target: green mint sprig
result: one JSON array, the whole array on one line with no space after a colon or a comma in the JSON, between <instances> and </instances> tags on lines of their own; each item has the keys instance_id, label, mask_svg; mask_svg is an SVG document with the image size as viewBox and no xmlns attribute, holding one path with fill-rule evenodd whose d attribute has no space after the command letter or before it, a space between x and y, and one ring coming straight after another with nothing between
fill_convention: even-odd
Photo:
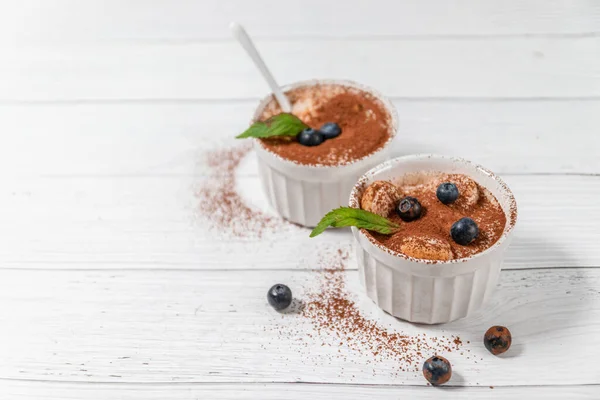
<instances>
[{"instance_id":1,"label":"green mint sprig","mask_svg":"<svg viewBox=\"0 0 600 400\"><path fill-rule=\"evenodd\" d=\"M341 207L328 212L313 230L309 237L314 237L324 232L326 228L331 226L336 228L343 227L354 226L358 228L362 228L384 234L392 234L396 232L400 229L399 225L381 216L364 210L346 207Z\"/></svg>"},{"instance_id":2,"label":"green mint sprig","mask_svg":"<svg viewBox=\"0 0 600 400\"><path fill-rule=\"evenodd\" d=\"M270 118L264 122L260 121L254 123L245 131L236 137L238 139L251 137L258 138L265 138L277 136L295 136L303 130L309 127L300 120L300 119L292 114L286 113L281 113Z\"/></svg>"}]
</instances>

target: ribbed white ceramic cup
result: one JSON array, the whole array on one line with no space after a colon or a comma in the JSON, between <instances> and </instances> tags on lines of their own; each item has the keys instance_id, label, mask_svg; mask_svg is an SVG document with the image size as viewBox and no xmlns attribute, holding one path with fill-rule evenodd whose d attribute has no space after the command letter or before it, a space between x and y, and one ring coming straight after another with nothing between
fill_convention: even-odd
<instances>
[{"instance_id":1,"label":"ribbed white ceramic cup","mask_svg":"<svg viewBox=\"0 0 600 400\"><path fill-rule=\"evenodd\" d=\"M371 182L379 180L393 180L405 174L432 171L465 174L487 189L497 198L507 217L507 223L500 239L487 250L467 258L445 261L436 261L416 259L384 247L363 231L353 227L361 282L370 298L381 308L394 316L411 322L431 324L444 323L468 316L482 306L489 298L497 284L506 248L509 244L516 221L517 211L515 198L506 184L489 170L462 159L432 155L413 155L390 160L374 168L361 177L350 195L350 207L359 208L363 191Z\"/></svg>"},{"instance_id":2,"label":"ribbed white ceramic cup","mask_svg":"<svg viewBox=\"0 0 600 400\"><path fill-rule=\"evenodd\" d=\"M266 149L260 140L255 139L254 146L257 154L260 179L265 193L270 203L282 217L290 221L308 227L314 227L326 213L335 208L346 205L348 197L356 181L364 172L377 165L388 158L390 145L396 133L398 124L396 111L392 103L380 94L370 88L354 82L341 80L309 80L282 87L285 92L297 88L318 85L340 85L360 90L369 94L379 101L389 116L390 138L382 148L361 159L338 166L316 166L304 165L284 158ZM258 120L267 106L274 101L273 96L269 95L262 100L254 114L253 121Z\"/></svg>"}]
</instances>

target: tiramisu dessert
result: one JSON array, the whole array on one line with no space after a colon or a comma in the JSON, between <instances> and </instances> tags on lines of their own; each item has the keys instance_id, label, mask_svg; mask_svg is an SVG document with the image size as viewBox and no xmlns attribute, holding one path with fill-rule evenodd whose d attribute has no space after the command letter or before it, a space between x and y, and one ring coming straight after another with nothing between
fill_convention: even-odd
<instances>
[{"instance_id":1,"label":"tiramisu dessert","mask_svg":"<svg viewBox=\"0 0 600 400\"><path fill-rule=\"evenodd\" d=\"M419 259L445 261L467 257L489 248L502 236L506 223L506 216L496 198L487 190L465 175L440 173L422 173L405 175L394 182L376 181L365 190L361 200L361 208L386 218L400 227L393 234L387 235L376 232L369 232L372 237L391 250Z\"/></svg>"},{"instance_id":2,"label":"tiramisu dessert","mask_svg":"<svg viewBox=\"0 0 600 400\"><path fill-rule=\"evenodd\" d=\"M292 105L291 114L299 119L301 124L289 123L287 131L278 127L279 119L290 116L282 113L276 101L270 102L261 113L258 123L275 126L275 134L265 137L261 135L249 135L240 137L257 137L265 149L285 159L301 165L324 166L342 165L365 157L382 148L391 138L391 114L381 101L370 94L357 88L336 84L318 84L310 86L301 86L285 92Z\"/></svg>"},{"instance_id":3,"label":"tiramisu dessert","mask_svg":"<svg viewBox=\"0 0 600 400\"><path fill-rule=\"evenodd\" d=\"M362 229L367 235L387 248L419 260L446 261L468 257L485 250L498 241L504 230L506 223L506 216L496 198L487 190L466 175L437 172L407 174L393 181L375 181L365 188L360 199L360 210L346 207L334 210L327 214L312 232L311 236L319 235L327 227L355 226Z\"/></svg>"},{"instance_id":4,"label":"tiramisu dessert","mask_svg":"<svg viewBox=\"0 0 600 400\"><path fill-rule=\"evenodd\" d=\"M290 113L283 112L272 94L262 100L253 117L253 124L237 138L253 138L258 162L258 171L264 192L271 206L286 220L305 226L314 227L325 213L334 208L344 205L357 179L366 171L387 159L390 145L397 131L397 115L391 102L373 90L355 82L327 80L313 80L298 83L282 88L291 105Z\"/></svg>"},{"instance_id":5,"label":"tiramisu dessert","mask_svg":"<svg viewBox=\"0 0 600 400\"><path fill-rule=\"evenodd\" d=\"M353 188L347 207L339 207L327 212L311 232L311 237L321 234L329 227L350 227L355 240L359 277L368 297L384 310L392 315L412 322L433 324L449 322L472 314L489 299L497 283L506 250L510 243L517 219L517 206L515 198L507 185L491 171L463 159L438 155L425 154L400 157L380 164L360 177Z\"/></svg>"}]
</instances>

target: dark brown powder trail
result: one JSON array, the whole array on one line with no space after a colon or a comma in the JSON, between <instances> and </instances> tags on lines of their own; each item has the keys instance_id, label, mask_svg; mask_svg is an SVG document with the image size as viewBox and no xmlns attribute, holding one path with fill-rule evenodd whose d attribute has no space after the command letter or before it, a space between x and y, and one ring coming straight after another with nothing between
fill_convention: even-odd
<instances>
[{"instance_id":1,"label":"dark brown powder trail","mask_svg":"<svg viewBox=\"0 0 600 400\"><path fill-rule=\"evenodd\" d=\"M202 219L208 224L208 228L226 236L237 238L261 238L267 234L291 228L291 224L276 216L268 215L247 205L236 189L236 170L242 160L252 148L250 143L245 143L240 146L211 151L206 154L203 160L208 168L208 177L200 185L196 195L199 200L198 208Z\"/></svg>"},{"instance_id":2,"label":"dark brown powder trail","mask_svg":"<svg viewBox=\"0 0 600 400\"><path fill-rule=\"evenodd\" d=\"M301 314L310 321L317 334L335 338L332 342L373 358L373 362L388 360L396 361L400 371L418 371L425 359L434 354L457 351L464 345L458 336L445 336L431 337L425 334L410 335L402 332L393 332L379 322L370 319L364 316L347 291L345 281L346 272L345 268L349 256L346 250L338 250L337 255L329 260L329 267L323 270L319 290L309 295Z\"/></svg>"}]
</instances>

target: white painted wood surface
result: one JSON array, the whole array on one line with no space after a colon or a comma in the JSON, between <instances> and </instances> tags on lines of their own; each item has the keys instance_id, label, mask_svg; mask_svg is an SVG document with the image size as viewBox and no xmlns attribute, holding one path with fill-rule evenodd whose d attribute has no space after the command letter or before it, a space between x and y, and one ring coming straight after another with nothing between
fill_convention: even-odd
<instances>
[{"instance_id":1,"label":"white painted wood surface","mask_svg":"<svg viewBox=\"0 0 600 400\"><path fill-rule=\"evenodd\" d=\"M399 1L375 0L364 3L355 1L341 5L337 0L305 0L301 2L291 2L272 0L255 0L251 2L243 0L218 1L170 0L96 0L83 3L77 0L55 0L50 1L22 0L7 5L0 18L3 36L12 40L41 42L56 41L63 43L87 40L146 40L180 40L229 39L227 27L231 20L240 21L258 37L272 37L281 38L381 36L408 37L457 36L525 36L534 35L555 37L597 34L600 21L600 7L595 1L581 0L508 0L500 2L489 0L480 1L460 0L444 3L434 0L411 0Z\"/></svg>"},{"instance_id":2,"label":"white painted wood surface","mask_svg":"<svg viewBox=\"0 0 600 400\"><path fill-rule=\"evenodd\" d=\"M600 111L600 3L583 0L470 1L359 1L307 0L302 2L254 1L25 0L4 5L0 20L0 138L0 395L0 399L114 399L351 398L600 399L600 342L600 206ZM291 229L284 240L221 242L198 217L195 190L207 177L202 161L206 151L235 144L231 137L245 127L258 98L267 92L265 84L227 33L227 23L234 18L245 24L280 82L323 77L356 79L392 97L399 111L401 131L393 154L432 152L464 156L501 173L517 195L521 215L498 290L489 305L473 318L442 326L413 326L386 316L361 294L352 262L346 275L361 311L395 331L460 334L476 359L452 355L455 372L450 388L427 388L419 375L390 376L391 362L367 370L368 357L348 350L346 360L328 361L336 349L281 339L271 328L283 323L295 328L295 336L304 337L298 315L282 319L265 304L264 292L275 280L290 283L298 296L319 281L319 251L334 245L348 245L348 232L329 233L309 242L306 229ZM514 333L513 357L497 359L486 354L479 337L490 324L507 324ZM238 187L249 203L264 209L252 156L237 169Z\"/></svg>"},{"instance_id":3,"label":"white painted wood surface","mask_svg":"<svg viewBox=\"0 0 600 400\"><path fill-rule=\"evenodd\" d=\"M318 271L56 271L29 271L5 271L0 274L0 320L13 322L3 325L1 376L11 379L90 382L186 382L326 382L330 383L427 385L420 372L398 373L397 361L386 359L369 364L374 356L343 347L344 357L339 356L339 337L316 334L305 318L294 314L281 315L267 306L265 288L282 281L288 283L297 298L304 299L306 291L317 289L323 277ZM346 283L361 310L367 317L380 322L390 332L425 333L429 336L459 335L465 344L460 350L463 354L440 352L452 360L455 373L449 384L464 386L552 385L561 382L573 384L599 384L599 369L580 367L600 344L600 268L504 271L497 291L487 307L471 318L444 325L432 326L413 325L397 320L380 310L361 292L357 273L348 271ZM514 339L509 357L493 357L484 347L480 337L494 323L510 326ZM552 365L540 373L533 373L541 365ZM36 279L44 284L27 289Z\"/></svg>"},{"instance_id":4,"label":"white painted wood surface","mask_svg":"<svg viewBox=\"0 0 600 400\"><path fill-rule=\"evenodd\" d=\"M120 269L124 268L205 269L309 269L313 258L305 252L316 244L351 242L350 231L327 232L317 239L308 239L309 230L295 227L285 233L287 240L281 242L270 236L262 242L255 243L246 239L229 239L225 244L217 233L206 229L207 225L197 210L198 204L194 189L206 178L194 176L108 176L92 177L85 175L41 178L17 178L5 187L0 187L0 232L4 246L0 247L0 262L4 267L17 268L97 268ZM514 241L507 252L505 269L593 266L600 266L600 210L597 205L600 197L600 176L506 175L506 180L516 195L519 207L519 218ZM248 203L261 208L267 197L255 189L261 185L257 177L241 177L237 185ZM249 161L241 167L255 171L255 164Z\"/></svg>"},{"instance_id":5,"label":"white painted wood surface","mask_svg":"<svg viewBox=\"0 0 600 400\"><path fill-rule=\"evenodd\" d=\"M31 105L0 105L0 118L5 134L12 133L10 146L0 146L0 177L27 176L173 176L202 175L201 162L203 152L215 147L235 144L232 136L245 129L258 101L223 102L155 102L83 103ZM399 112L400 133L394 145L394 156L423 152L457 155L478 162L500 174L600 174L600 150L600 135L595 134L600 123L600 101L551 100L547 101L507 101L395 100L394 104ZM238 170L238 175L257 176L257 170L252 166Z\"/></svg>"},{"instance_id":6,"label":"white painted wood surface","mask_svg":"<svg viewBox=\"0 0 600 400\"><path fill-rule=\"evenodd\" d=\"M526 38L458 39L413 40L383 39L256 40L262 55L280 84L313 78L341 78L355 80L380 89L385 95L409 98L553 98L600 98L600 36L569 39ZM147 99L211 99L257 98L268 93L266 85L239 45L232 42L209 42L157 43L108 43L22 46L17 51L0 55L0 73L7 78L0 82L0 100L47 101ZM226 86L214 76L220 76L227 80Z\"/></svg>"}]
</instances>

